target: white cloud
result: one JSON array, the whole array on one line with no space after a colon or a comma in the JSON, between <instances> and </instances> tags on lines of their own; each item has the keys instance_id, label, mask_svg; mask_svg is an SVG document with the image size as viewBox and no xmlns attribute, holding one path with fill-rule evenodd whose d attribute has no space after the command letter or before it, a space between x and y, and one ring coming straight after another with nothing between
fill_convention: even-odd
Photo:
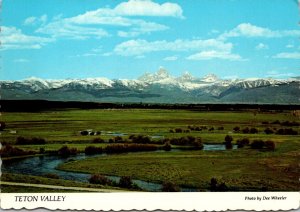
<instances>
[{"instance_id":1,"label":"white cloud","mask_svg":"<svg viewBox=\"0 0 300 212\"><path fill-rule=\"evenodd\" d=\"M167 3L160 4L153 2L150 0L129 0L128 2L124 2L115 7L114 12L119 15L124 16L166 16L183 18L182 12L183 14L182 8L178 5L179 4L166 2Z\"/></svg>"},{"instance_id":2,"label":"white cloud","mask_svg":"<svg viewBox=\"0 0 300 212\"><path fill-rule=\"evenodd\" d=\"M268 46L268 45L261 43L259 43L255 48L257 50L261 50L270 48Z\"/></svg>"},{"instance_id":3,"label":"white cloud","mask_svg":"<svg viewBox=\"0 0 300 212\"><path fill-rule=\"evenodd\" d=\"M232 47L232 43L224 43L223 41L219 41L214 39L200 40L180 40L180 39L173 41L169 42L164 40L149 42L145 40L138 39L136 40L131 40L118 44L114 49L114 53L118 55L125 56L132 56L143 55L146 53L164 51L187 52L191 51L208 50L214 50L231 51Z\"/></svg>"},{"instance_id":4,"label":"white cloud","mask_svg":"<svg viewBox=\"0 0 300 212\"><path fill-rule=\"evenodd\" d=\"M85 27L76 25L69 22L68 20L62 19L63 20L53 22L41 27L40 28L36 30L36 32L50 35L55 38L60 37L62 37L74 39L79 39L83 40L91 37L100 38L109 36L108 31L107 33L104 29L93 27Z\"/></svg>"},{"instance_id":5,"label":"white cloud","mask_svg":"<svg viewBox=\"0 0 300 212\"><path fill-rule=\"evenodd\" d=\"M24 20L24 25L33 25L40 24L44 24L46 23L48 18L46 14L43 15L39 17L32 17L34 16L29 17Z\"/></svg>"},{"instance_id":6,"label":"white cloud","mask_svg":"<svg viewBox=\"0 0 300 212\"><path fill-rule=\"evenodd\" d=\"M14 62L19 63L26 63L30 61L27 59L21 58L19 59L15 59Z\"/></svg>"},{"instance_id":7,"label":"white cloud","mask_svg":"<svg viewBox=\"0 0 300 212\"><path fill-rule=\"evenodd\" d=\"M169 61L176 61L178 58L178 56L168 56L170 57L166 57L162 60Z\"/></svg>"},{"instance_id":8,"label":"white cloud","mask_svg":"<svg viewBox=\"0 0 300 212\"><path fill-rule=\"evenodd\" d=\"M277 30L275 31L270 29L257 26L253 25L249 23L244 23L240 24L236 27L228 32L223 33L219 38L224 39L232 37L261 37L270 38L281 37L296 36L300 36L300 30L280 30L282 31Z\"/></svg>"},{"instance_id":9,"label":"white cloud","mask_svg":"<svg viewBox=\"0 0 300 212\"><path fill-rule=\"evenodd\" d=\"M161 31L169 29L167 26L152 22L145 21L141 19L136 19L136 16L146 16L169 17L183 18L181 7L177 4L168 2L161 4L156 3L149 0L130 0L127 2L123 2L119 4L114 8L100 8L96 10L86 12L76 16L68 18L57 18L52 22L38 29L37 32L53 35L55 37L67 37L75 39L83 39L94 36L99 37L107 36L109 34L103 29L99 28L99 26L90 26L92 25L115 26L124 27L124 29L120 29L117 33L119 37L135 37L141 34L149 33L157 31ZM38 18L30 17L27 22L33 22Z\"/></svg>"},{"instance_id":10,"label":"white cloud","mask_svg":"<svg viewBox=\"0 0 300 212\"><path fill-rule=\"evenodd\" d=\"M189 56L185 59L192 60L203 60L220 59L236 61L239 61L244 60L240 55L229 53L231 52L222 51L218 51L212 50L210 51L202 51L198 53Z\"/></svg>"},{"instance_id":11,"label":"white cloud","mask_svg":"<svg viewBox=\"0 0 300 212\"><path fill-rule=\"evenodd\" d=\"M1 29L2 30L1 35L1 44L2 42L1 48L2 50L13 49L39 49L44 45L47 43L55 41L53 40L55 39L36 36L32 36L24 34L21 30L14 27L10 27L2 26Z\"/></svg>"},{"instance_id":12,"label":"white cloud","mask_svg":"<svg viewBox=\"0 0 300 212\"><path fill-rule=\"evenodd\" d=\"M276 54L278 55L273 56L273 58L286 59L300 59L300 52L284 52L280 53Z\"/></svg>"}]
</instances>

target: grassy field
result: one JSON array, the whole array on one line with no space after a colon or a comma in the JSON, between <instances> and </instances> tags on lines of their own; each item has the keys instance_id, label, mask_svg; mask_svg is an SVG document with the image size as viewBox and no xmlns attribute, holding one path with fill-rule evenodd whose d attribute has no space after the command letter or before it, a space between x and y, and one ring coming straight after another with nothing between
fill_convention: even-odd
<instances>
[{"instance_id":1,"label":"grassy field","mask_svg":"<svg viewBox=\"0 0 300 212\"><path fill-rule=\"evenodd\" d=\"M298 163L300 159L300 140L299 135L289 135L265 134L264 130L268 127L273 128L292 128L300 134L299 126L287 127L272 122L277 120L281 123L285 121L299 122L299 117L292 116L290 111L278 112L255 112L251 111L239 112L230 111L226 112L152 109L99 109L85 110L70 109L64 110L46 111L35 113L7 112L2 115L2 119L6 124L5 130L1 132L1 141L14 145L18 136L28 138L37 137L46 139L46 145L17 145L20 149L38 151L42 147L47 151L57 150L64 145L76 148L80 151L84 151L85 147L90 145L104 147L109 143L92 144L93 139L100 138L107 140L114 137L111 133L122 133L126 139L131 134L139 134L151 136L161 136L165 138L183 137L188 135L202 138L203 143L223 143L225 136L229 134L233 137L233 143L242 138L269 140L275 141L276 147L275 151L261 151L248 148L224 151L192 151L170 152L154 152L130 154L114 155L98 158L92 158L80 161L69 162L61 165L60 169L90 173L98 173L110 175L127 176L137 179L159 182L169 181L182 186L196 187L203 191L209 189L210 179L214 177L220 182L224 182L232 190L261 190L259 189L298 191L300 187L298 178L300 173ZM213 127L212 131L207 130L176 133L169 132L177 128L188 130L188 126L205 126L209 129ZM241 128L249 127L258 129L259 133L255 134L234 133L233 128L237 126ZM88 129L95 131L101 131L102 135L92 136L82 136L79 132ZM218 131L219 126L224 128ZM18 178L15 174L14 178Z\"/></svg>"},{"instance_id":2,"label":"grassy field","mask_svg":"<svg viewBox=\"0 0 300 212\"><path fill-rule=\"evenodd\" d=\"M282 143L278 145L278 151L272 152L263 152L256 150L247 149L237 150L229 150L220 152L214 151L190 151L159 153L140 153L132 155L113 155L105 157L93 158L80 161L69 162L62 165L58 168L63 170L84 172L91 173L100 173L106 175L115 175L120 176L129 175L136 179L140 179L153 182L171 182L183 186L199 188L199 190L208 190L210 181L214 176L220 182L225 182L230 190L236 190L247 191L265 189L273 191L298 191L300 187L298 179L300 173L298 164L300 157L299 151L300 147L299 141L298 142ZM290 151L293 149L297 151Z\"/></svg>"},{"instance_id":3,"label":"grassy field","mask_svg":"<svg viewBox=\"0 0 300 212\"><path fill-rule=\"evenodd\" d=\"M167 137L179 137L184 136L188 133L170 133L171 129L179 128L186 129L190 125L214 127L214 131L204 130L200 132L192 131L189 135L202 137L204 143L222 143L226 134L231 133L235 126L246 127L255 127L261 132L258 134L248 134L247 137L252 138L265 138L270 136L262 132L267 126L262 124L263 121L272 122L276 120L283 121L298 121L297 117L293 117L290 112L282 113L257 113L255 116L253 112L213 112L207 111L203 112L199 112L184 110L158 110L134 109L112 110L104 109L94 110L70 110L50 111L35 113L4 113L1 118L6 124L6 128L2 133L1 140L13 144L18 136L29 137L40 137L46 139L48 144L65 144L74 143L78 144L89 143L95 138L100 136L81 136L80 131L88 129L105 133L99 137L106 139L113 137L105 132L114 132L128 134L161 135ZM279 141L295 140L295 136L281 136L277 135L275 139ZM245 137L245 135L233 134L233 138ZM215 130L220 126L224 127L224 130ZM272 127L281 127L277 125L269 125Z\"/></svg>"}]
</instances>

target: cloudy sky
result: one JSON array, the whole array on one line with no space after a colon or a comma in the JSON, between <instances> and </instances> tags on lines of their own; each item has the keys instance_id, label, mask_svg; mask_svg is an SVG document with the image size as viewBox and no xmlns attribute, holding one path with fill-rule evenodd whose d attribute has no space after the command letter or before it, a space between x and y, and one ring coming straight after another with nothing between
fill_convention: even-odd
<instances>
[{"instance_id":1,"label":"cloudy sky","mask_svg":"<svg viewBox=\"0 0 300 212\"><path fill-rule=\"evenodd\" d=\"M22 79L34 76L49 79L80 78L96 77L119 78L136 78L146 72L154 73L161 66L168 70L172 75L179 76L186 70L198 77L213 73L222 78L235 78L262 77L287 78L300 75L300 43L299 6L297 0L169 0L165 1L157 0L131 0L127 1L109 0L4 0L2 4L1 49L2 60L1 79L8 80Z\"/></svg>"}]
</instances>

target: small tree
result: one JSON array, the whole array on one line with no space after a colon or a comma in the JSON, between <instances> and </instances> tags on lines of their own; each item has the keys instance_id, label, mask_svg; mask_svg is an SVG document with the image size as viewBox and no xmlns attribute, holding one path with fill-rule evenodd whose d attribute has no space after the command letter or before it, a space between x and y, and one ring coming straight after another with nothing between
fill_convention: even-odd
<instances>
[{"instance_id":1,"label":"small tree","mask_svg":"<svg viewBox=\"0 0 300 212\"><path fill-rule=\"evenodd\" d=\"M239 132L240 131L240 127L237 126L233 128L234 132Z\"/></svg>"},{"instance_id":2,"label":"small tree","mask_svg":"<svg viewBox=\"0 0 300 212\"><path fill-rule=\"evenodd\" d=\"M95 184L107 185L111 185L112 183L112 181L106 177L102 175L98 174L95 174L91 176L89 180L90 183Z\"/></svg>"},{"instance_id":3,"label":"small tree","mask_svg":"<svg viewBox=\"0 0 300 212\"><path fill-rule=\"evenodd\" d=\"M210 190L212 191L216 191L217 189L217 179L215 178L211 178L210 185Z\"/></svg>"},{"instance_id":4,"label":"small tree","mask_svg":"<svg viewBox=\"0 0 300 212\"><path fill-rule=\"evenodd\" d=\"M166 142L163 146L163 148L162 146L163 150L168 151L170 151L172 147L171 146L170 142Z\"/></svg>"},{"instance_id":5,"label":"small tree","mask_svg":"<svg viewBox=\"0 0 300 212\"><path fill-rule=\"evenodd\" d=\"M165 192L177 192L181 190L174 184L175 183L170 182L164 182L162 185L162 191Z\"/></svg>"},{"instance_id":6,"label":"small tree","mask_svg":"<svg viewBox=\"0 0 300 212\"><path fill-rule=\"evenodd\" d=\"M120 178L119 185L120 187L127 188L131 188L133 184L132 180L130 176L123 176Z\"/></svg>"},{"instance_id":7,"label":"small tree","mask_svg":"<svg viewBox=\"0 0 300 212\"><path fill-rule=\"evenodd\" d=\"M226 135L225 138L225 145L226 149L232 149L232 146L233 148L231 141L232 143L233 139L232 136L228 135Z\"/></svg>"}]
</instances>

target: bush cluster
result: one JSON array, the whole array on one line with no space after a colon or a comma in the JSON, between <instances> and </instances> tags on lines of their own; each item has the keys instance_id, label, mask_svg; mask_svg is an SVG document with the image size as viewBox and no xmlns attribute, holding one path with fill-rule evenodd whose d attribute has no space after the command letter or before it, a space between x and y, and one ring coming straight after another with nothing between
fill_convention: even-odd
<instances>
[{"instance_id":1,"label":"bush cluster","mask_svg":"<svg viewBox=\"0 0 300 212\"><path fill-rule=\"evenodd\" d=\"M138 186L134 184L130 176L124 176L120 177L120 179L118 183L115 182L111 180L107 177L100 174L93 174L95 175L91 175L90 179L89 177L89 182L92 184L98 184L112 186L118 186L124 188L137 188L138 190Z\"/></svg>"},{"instance_id":2,"label":"bush cluster","mask_svg":"<svg viewBox=\"0 0 300 212\"><path fill-rule=\"evenodd\" d=\"M192 131L199 131L206 130L209 128L206 126L188 126L188 130L189 129ZM210 129L212 129L211 127Z\"/></svg>"},{"instance_id":3,"label":"bush cluster","mask_svg":"<svg viewBox=\"0 0 300 212\"><path fill-rule=\"evenodd\" d=\"M85 153L86 155L101 154L103 151L102 147L88 146L85 148Z\"/></svg>"},{"instance_id":4,"label":"bush cluster","mask_svg":"<svg viewBox=\"0 0 300 212\"><path fill-rule=\"evenodd\" d=\"M228 191L228 187L226 186L225 182L219 183L218 182L216 178L211 178L210 185L210 190L213 191Z\"/></svg>"},{"instance_id":5,"label":"bush cluster","mask_svg":"<svg viewBox=\"0 0 300 212\"><path fill-rule=\"evenodd\" d=\"M290 126L288 127L296 126L300 126L300 123L299 123L295 121L285 121L281 122L278 120L272 122L264 121L263 120L262 124L279 124L283 126Z\"/></svg>"},{"instance_id":6,"label":"bush cluster","mask_svg":"<svg viewBox=\"0 0 300 212\"><path fill-rule=\"evenodd\" d=\"M71 155L76 155L78 152L79 151L75 148L69 148L68 146L64 146L62 147L57 151L58 155L65 157L67 157Z\"/></svg>"},{"instance_id":7,"label":"bush cluster","mask_svg":"<svg viewBox=\"0 0 300 212\"><path fill-rule=\"evenodd\" d=\"M179 192L180 190L180 188L173 183L171 182L163 182L162 187L161 191L162 190L164 192Z\"/></svg>"},{"instance_id":8,"label":"bush cluster","mask_svg":"<svg viewBox=\"0 0 300 212\"><path fill-rule=\"evenodd\" d=\"M245 146L249 145L250 142L248 138L245 138L237 140L238 149L239 148L243 148Z\"/></svg>"},{"instance_id":9,"label":"bush cluster","mask_svg":"<svg viewBox=\"0 0 300 212\"><path fill-rule=\"evenodd\" d=\"M3 146L2 147L0 151L1 158L2 157L7 157L20 156L36 154L36 152L32 151L26 151L16 147L14 147L8 144L7 144Z\"/></svg>"},{"instance_id":10,"label":"bush cluster","mask_svg":"<svg viewBox=\"0 0 300 212\"><path fill-rule=\"evenodd\" d=\"M148 144L152 142L149 136L139 135L130 135L129 138L133 143L140 143L145 144L149 143Z\"/></svg>"},{"instance_id":11,"label":"bush cluster","mask_svg":"<svg viewBox=\"0 0 300 212\"><path fill-rule=\"evenodd\" d=\"M282 129L283 128L279 129L276 131L276 134L283 135L298 135L298 132L294 130L291 128L286 128Z\"/></svg>"},{"instance_id":12,"label":"bush cluster","mask_svg":"<svg viewBox=\"0 0 300 212\"><path fill-rule=\"evenodd\" d=\"M95 143L103 143L106 141L104 139L100 138L95 138L95 140L94 138L92 142Z\"/></svg>"},{"instance_id":13,"label":"bush cluster","mask_svg":"<svg viewBox=\"0 0 300 212\"><path fill-rule=\"evenodd\" d=\"M16 138L16 144L19 145L41 145L46 143L45 139L41 138L35 138L37 137L31 138L25 138L21 136L20 136Z\"/></svg>"},{"instance_id":14,"label":"bush cluster","mask_svg":"<svg viewBox=\"0 0 300 212\"><path fill-rule=\"evenodd\" d=\"M173 133L188 133L192 130L188 129L177 128L173 129L169 129L171 130L168 132Z\"/></svg>"},{"instance_id":15,"label":"bush cluster","mask_svg":"<svg viewBox=\"0 0 300 212\"><path fill-rule=\"evenodd\" d=\"M253 140L255 141L251 142L250 147L253 149L264 149L264 148L268 150L273 151L275 150L275 146L276 146L274 142L269 140L267 141L257 140Z\"/></svg>"},{"instance_id":16,"label":"bush cluster","mask_svg":"<svg viewBox=\"0 0 300 212\"><path fill-rule=\"evenodd\" d=\"M203 149L203 146L201 137L186 136L186 137L175 138L167 139L163 139L164 143L169 143L173 145L184 146L191 146L195 148L196 149Z\"/></svg>"},{"instance_id":17,"label":"bush cluster","mask_svg":"<svg viewBox=\"0 0 300 212\"><path fill-rule=\"evenodd\" d=\"M112 180L108 179L107 177L100 174L96 174L92 175L89 179L89 182L93 184L109 185L112 185L113 184Z\"/></svg>"}]
</instances>

